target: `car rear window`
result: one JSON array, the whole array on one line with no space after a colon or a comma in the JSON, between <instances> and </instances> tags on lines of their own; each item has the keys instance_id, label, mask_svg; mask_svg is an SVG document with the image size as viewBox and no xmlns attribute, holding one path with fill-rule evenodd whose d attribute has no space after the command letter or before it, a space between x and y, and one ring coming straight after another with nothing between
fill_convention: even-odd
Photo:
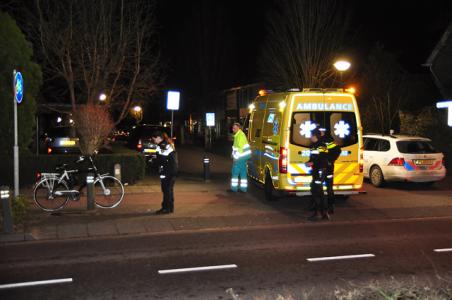
<instances>
[{"instance_id":1,"label":"car rear window","mask_svg":"<svg viewBox=\"0 0 452 300\"><path fill-rule=\"evenodd\" d=\"M342 147L352 145L358 143L358 138L356 120L356 115L352 112L322 112L316 111L314 112L295 112L292 117L291 136L291 143L294 144L305 147L310 147L311 143L310 138L312 130L316 127L316 124L325 129L325 135L334 139L335 143Z\"/></svg>"},{"instance_id":2,"label":"car rear window","mask_svg":"<svg viewBox=\"0 0 452 300\"><path fill-rule=\"evenodd\" d=\"M50 128L47 132L49 137L57 138L60 137L72 137L70 138L76 137L75 128L73 127L52 127L54 128Z\"/></svg>"},{"instance_id":3,"label":"car rear window","mask_svg":"<svg viewBox=\"0 0 452 300\"><path fill-rule=\"evenodd\" d=\"M409 141L397 141L396 144L399 151L399 152L409 154L414 154L435 153L439 153L433 146L430 142L421 140L413 140Z\"/></svg>"}]
</instances>

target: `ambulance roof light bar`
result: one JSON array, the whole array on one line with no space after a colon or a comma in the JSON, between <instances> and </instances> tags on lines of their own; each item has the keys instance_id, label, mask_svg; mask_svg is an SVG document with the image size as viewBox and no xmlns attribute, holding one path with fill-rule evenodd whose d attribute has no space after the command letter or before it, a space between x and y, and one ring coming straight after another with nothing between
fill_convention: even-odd
<instances>
[{"instance_id":1,"label":"ambulance roof light bar","mask_svg":"<svg viewBox=\"0 0 452 300\"><path fill-rule=\"evenodd\" d=\"M303 92L344 92L344 89L340 88L303 88Z\"/></svg>"}]
</instances>

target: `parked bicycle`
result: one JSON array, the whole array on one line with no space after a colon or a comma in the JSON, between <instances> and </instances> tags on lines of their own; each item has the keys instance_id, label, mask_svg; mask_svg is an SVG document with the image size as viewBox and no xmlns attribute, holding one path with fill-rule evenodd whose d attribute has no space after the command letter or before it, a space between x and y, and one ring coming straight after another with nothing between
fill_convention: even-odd
<instances>
[{"instance_id":1,"label":"parked bicycle","mask_svg":"<svg viewBox=\"0 0 452 300\"><path fill-rule=\"evenodd\" d=\"M78 189L74 189L75 185L75 174L79 173L79 169L68 169L66 163L56 168L56 173L41 173L40 179L36 184L33 192L34 200L39 207L46 211L56 211L61 209L66 205L69 200L74 201L80 200L81 195L86 195L86 183L82 184ZM94 162L92 156L80 156L76 163L80 163L86 161L90 162L91 167L86 171L94 173L94 194L96 207L105 208L113 208L118 206L124 198L124 186L121 181L115 177L108 174L100 174Z\"/></svg>"}]
</instances>

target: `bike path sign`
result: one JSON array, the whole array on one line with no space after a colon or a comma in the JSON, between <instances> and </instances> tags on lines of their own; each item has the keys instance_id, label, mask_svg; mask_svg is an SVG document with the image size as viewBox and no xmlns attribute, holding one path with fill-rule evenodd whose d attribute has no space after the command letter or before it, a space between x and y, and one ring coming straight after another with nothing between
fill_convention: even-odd
<instances>
[{"instance_id":1,"label":"bike path sign","mask_svg":"<svg viewBox=\"0 0 452 300\"><path fill-rule=\"evenodd\" d=\"M14 76L14 89L15 99L18 104L19 104L22 102L23 98L24 88L24 84L22 75L20 72L16 72Z\"/></svg>"}]
</instances>

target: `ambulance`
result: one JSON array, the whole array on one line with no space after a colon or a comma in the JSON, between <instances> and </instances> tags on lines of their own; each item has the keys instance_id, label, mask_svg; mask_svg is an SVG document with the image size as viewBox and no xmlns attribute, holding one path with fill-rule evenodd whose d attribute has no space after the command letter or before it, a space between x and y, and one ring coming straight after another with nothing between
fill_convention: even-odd
<instances>
[{"instance_id":1,"label":"ambulance","mask_svg":"<svg viewBox=\"0 0 452 300\"><path fill-rule=\"evenodd\" d=\"M247 164L248 176L264 185L265 196L266 200L275 200L276 196L283 194L294 194L298 196L310 195L311 168L306 164L309 160L311 143L310 139L312 130L318 126L324 129L325 134L331 136L341 148L341 154L335 163L334 182L333 188L336 194L344 197L361 192L363 180L363 148L362 129L359 112L356 100L352 92L348 92L341 89L303 89L303 91L291 91L274 93L270 91L260 91L258 96L249 107L248 137L252 151L252 155Z\"/></svg>"}]
</instances>

